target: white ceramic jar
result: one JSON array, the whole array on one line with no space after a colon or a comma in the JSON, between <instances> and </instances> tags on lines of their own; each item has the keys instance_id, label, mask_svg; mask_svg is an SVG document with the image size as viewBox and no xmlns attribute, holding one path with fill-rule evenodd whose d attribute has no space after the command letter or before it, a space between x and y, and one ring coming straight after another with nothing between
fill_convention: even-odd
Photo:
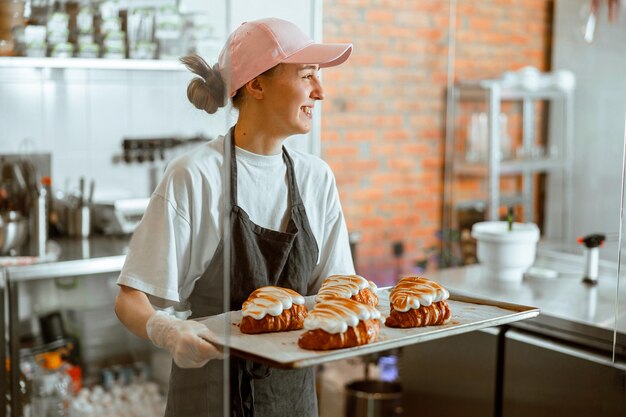
<instances>
[{"instance_id":1,"label":"white ceramic jar","mask_svg":"<svg viewBox=\"0 0 626 417\"><path fill-rule=\"evenodd\" d=\"M480 222L473 225L471 235L477 242L477 256L479 263L484 267L487 278L512 282L522 281L524 272L534 263L536 252L536 245L540 236L539 228L534 223L513 223L512 231L508 231L508 222L502 221L491 221L487 222Z\"/></svg>"}]
</instances>

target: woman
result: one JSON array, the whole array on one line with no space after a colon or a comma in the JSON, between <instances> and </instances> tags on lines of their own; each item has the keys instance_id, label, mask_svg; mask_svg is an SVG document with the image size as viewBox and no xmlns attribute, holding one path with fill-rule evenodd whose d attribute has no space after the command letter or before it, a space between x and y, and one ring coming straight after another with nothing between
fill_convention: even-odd
<instances>
[{"instance_id":1,"label":"woman","mask_svg":"<svg viewBox=\"0 0 626 417\"><path fill-rule=\"evenodd\" d=\"M316 44L292 23L278 19L264 19L244 23L230 35L216 65L211 68L199 57L194 55L183 58L183 63L198 76L188 86L188 98L197 107L213 114L230 97L238 113L237 121L227 134L171 162L132 238L125 264L118 280L120 289L115 308L118 317L133 333L169 350L173 357L166 415L182 417L222 415L223 364L220 353L210 342L211 334L202 324L174 317L151 307L172 305L191 310L191 319L237 309L254 289L268 284L291 288L303 294L314 294L325 277L337 273L354 274L346 228L332 172L318 157L284 149L282 145L287 136L310 132L314 105L325 97L318 75L319 68L340 65L351 55L352 44ZM252 362L233 359L231 363L231 405L234 415L279 416L317 416L313 370L268 369ZM224 249L223 226L225 218L230 224L230 305L223 306Z\"/></svg>"}]
</instances>

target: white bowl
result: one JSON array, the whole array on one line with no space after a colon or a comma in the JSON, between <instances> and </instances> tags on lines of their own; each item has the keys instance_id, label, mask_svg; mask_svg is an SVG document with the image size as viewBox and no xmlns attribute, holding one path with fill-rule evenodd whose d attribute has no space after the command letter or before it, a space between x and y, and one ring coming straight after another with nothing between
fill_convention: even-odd
<instances>
[{"instance_id":1,"label":"white bowl","mask_svg":"<svg viewBox=\"0 0 626 417\"><path fill-rule=\"evenodd\" d=\"M484 267L487 278L505 281L522 281L524 272L534 263L536 252L536 245L540 235L538 226L531 223L513 223L512 231L508 231L508 223L503 221L495 221L491 222L480 222L473 225L471 236L477 240L477 256L479 263Z\"/></svg>"}]
</instances>

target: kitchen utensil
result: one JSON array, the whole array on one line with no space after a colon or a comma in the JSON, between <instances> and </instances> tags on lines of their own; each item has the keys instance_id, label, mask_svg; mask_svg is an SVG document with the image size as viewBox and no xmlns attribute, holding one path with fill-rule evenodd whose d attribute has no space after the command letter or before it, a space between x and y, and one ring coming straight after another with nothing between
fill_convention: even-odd
<instances>
[{"instance_id":1,"label":"kitchen utensil","mask_svg":"<svg viewBox=\"0 0 626 417\"><path fill-rule=\"evenodd\" d=\"M46 248L48 237L48 217L47 196L47 192L46 188L41 186L31 192L31 198L29 210L29 217L30 255L35 256L42 257L46 255Z\"/></svg>"},{"instance_id":2,"label":"kitchen utensil","mask_svg":"<svg viewBox=\"0 0 626 417\"><path fill-rule=\"evenodd\" d=\"M150 200L149 198L139 198L135 199L124 199L107 202L97 202L94 206L94 223L97 229L103 233L109 235L129 234L133 232L143 216Z\"/></svg>"},{"instance_id":3,"label":"kitchen utensil","mask_svg":"<svg viewBox=\"0 0 626 417\"><path fill-rule=\"evenodd\" d=\"M60 312L52 312L39 318L42 338L45 343L49 343L53 342L57 340L64 339L66 335L63 322L63 319Z\"/></svg>"},{"instance_id":4,"label":"kitchen utensil","mask_svg":"<svg viewBox=\"0 0 626 417\"><path fill-rule=\"evenodd\" d=\"M68 231L69 236L85 238L89 237L91 233L91 210L90 206L83 205L76 207L69 207L67 215Z\"/></svg>"},{"instance_id":5,"label":"kitchen utensil","mask_svg":"<svg viewBox=\"0 0 626 417\"><path fill-rule=\"evenodd\" d=\"M385 417L400 416L403 414L402 399L402 388L400 384L395 382L365 379L354 381L346 385L346 417L372 417L387 416Z\"/></svg>"},{"instance_id":6,"label":"kitchen utensil","mask_svg":"<svg viewBox=\"0 0 626 417\"><path fill-rule=\"evenodd\" d=\"M473 224L471 236L477 240L477 256L479 263L485 267L485 275L496 280L515 282L520 282L525 271L534 263L536 252L536 245L540 235L539 228L533 223L512 223L512 230L509 230L508 222L502 221L490 221Z\"/></svg>"},{"instance_id":7,"label":"kitchen utensil","mask_svg":"<svg viewBox=\"0 0 626 417\"><path fill-rule=\"evenodd\" d=\"M25 243L28 235L28 220L15 211L11 211L0 216L0 254L8 254L13 250L17 249Z\"/></svg>"}]
</instances>

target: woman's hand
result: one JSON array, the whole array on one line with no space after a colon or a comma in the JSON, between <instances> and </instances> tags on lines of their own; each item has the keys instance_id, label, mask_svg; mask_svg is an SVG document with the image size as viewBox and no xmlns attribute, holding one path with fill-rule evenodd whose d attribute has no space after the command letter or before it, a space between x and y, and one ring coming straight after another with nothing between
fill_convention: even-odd
<instances>
[{"instance_id":1,"label":"woman's hand","mask_svg":"<svg viewBox=\"0 0 626 417\"><path fill-rule=\"evenodd\" d=\"M148 337L156 346L167 349L173 357L175 363L181 368L198 368L204 366L209 360L216 359L220 359L224 356L214 345L209 342L214 336L203 324L189 320L182 320L161 311L156 311L148 320L146 324L146 329Z\"/></svg>"}]
</instances>

